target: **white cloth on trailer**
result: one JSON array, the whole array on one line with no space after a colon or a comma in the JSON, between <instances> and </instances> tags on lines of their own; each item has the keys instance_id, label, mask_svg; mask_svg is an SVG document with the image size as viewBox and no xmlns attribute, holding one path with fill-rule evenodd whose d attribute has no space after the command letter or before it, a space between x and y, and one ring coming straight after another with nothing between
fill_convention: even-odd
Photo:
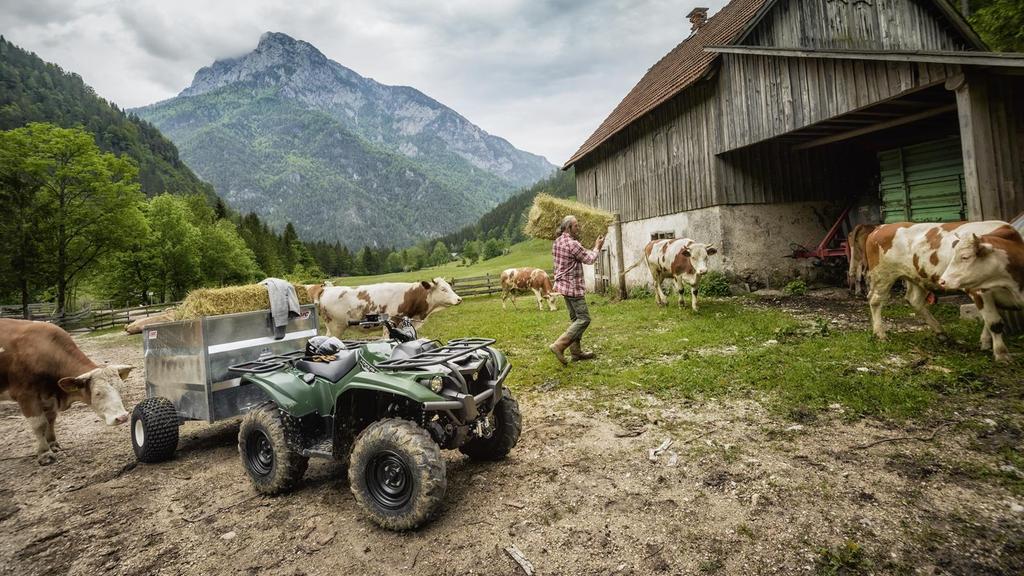
<instances>
[{"instance_id":1,"label":"white cloth on trailer","mask_svg":"<svg viewBox=\"0 0 1024 576\"><path fill-rule=\"evenodd\" d=\"M300 313L299 301L293 285L288 281L277 278L267 278L259 283L267 288L275 332L275 339L283 338L286 333L286 328L290 317L297 317Z\"/></svg>"}]
</instances>

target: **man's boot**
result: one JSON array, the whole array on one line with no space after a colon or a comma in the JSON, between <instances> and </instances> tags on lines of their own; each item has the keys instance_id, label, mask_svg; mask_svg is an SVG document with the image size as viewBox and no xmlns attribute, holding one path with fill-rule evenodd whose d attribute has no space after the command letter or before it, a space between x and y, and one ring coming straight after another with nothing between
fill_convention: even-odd
<instances>
[{"instance_id":1,"label":"man's boot","mask_svg":"<svg viewBox=\"0 0 1024 576\"><path fill-rule=\"evenodd\" d=\"M548 347L562 365L567 365L568 362L563 354L565 350L571 343L569 336L563 333L556 341Z\"/></svg>"},{"instance_id":2,"label":"man's boot","mask_svg":"<svg viewBox=\"0 0 1024 576\"><path fill-rule=\"evenodd\" d=\"M569 350L574 361L590 360L597 357L596 353L582 350L580 342L577 340L570 345Z\"/></svg>"}]
</instances>

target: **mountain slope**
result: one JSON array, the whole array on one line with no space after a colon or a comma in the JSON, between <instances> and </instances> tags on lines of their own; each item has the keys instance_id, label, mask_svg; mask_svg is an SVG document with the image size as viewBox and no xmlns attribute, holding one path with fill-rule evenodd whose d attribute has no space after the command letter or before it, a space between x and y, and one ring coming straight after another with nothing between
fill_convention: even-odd
<instances>
[{"instance_id":1,"label":"mountain slope","mask_svg":"<svg viewBox=\"0 0 1024 576\"><path fill-rule=\"evenodd\" d=\"M180 146L182 156L236 208L255 210L273 224L292 220L303 239L340 241L348 245L401 245L456 230L512 194L517 187L548 175L555 168L540 157L519 151L502 139L490 136L453 111L411 88L386 86L363 77L324 56L311 45L278 33L264 34L256 50L240 58L220 60L196 73L193 83L177 97L137 110L138 114L152 122Z\"/></svg>"},{"instance_id":2,"label":"mountain slope","mask_svg":"<svg viewBox=\"0 0 1024 576\"><path fill-rule=\"evenodd\" d=\"M32 122L49 122L64 127L82 126L94 135L97 143L104 151L127 155L138 163L141 189L148 196L169 192L180 194L196 193L205 196L211 204L217 200L213 188L200 180L179 158L177 148L152 125L132 115L128 115L97 95L77 74L66 72L56 65L44 61L34 54L24 50L0 37L0 131L17 128Z\"/></svg>"}]
</instances>

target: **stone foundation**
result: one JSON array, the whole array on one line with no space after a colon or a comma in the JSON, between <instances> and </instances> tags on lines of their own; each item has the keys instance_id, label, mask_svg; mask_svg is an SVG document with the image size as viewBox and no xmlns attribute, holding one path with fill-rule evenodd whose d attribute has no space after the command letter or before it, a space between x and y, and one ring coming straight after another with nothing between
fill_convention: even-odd
<instances>
[{"instance_id":1,"label":"stone foundation","mask_svg":"<svg viewBox=\"0 0 1024 576\"><path fill-rule=\"evenodd\" d=\"M642 261L644 247L656 233L673 232L676 238L688 237L701 242L714 244L720 251L710 259L710 269L722 271L739 280L761 286L780 287L793 278L800 277L812 282L820 277L820 269L814 266L811 260L799 260L785 257L792 254L792 244L814 247L825 235L842 210L830 202L795 202L797 203L717 206L622 224L624 264L627 269L637 262L642 262L626 274L627 287L651 284L651 275ZM613 287L617 277L614 252L616 245L613 231L609 230L606 246L611 251L608 258ZM594 286L594 271L589 267L586 271L588 289Z\"/></svg>"}]
</instances>

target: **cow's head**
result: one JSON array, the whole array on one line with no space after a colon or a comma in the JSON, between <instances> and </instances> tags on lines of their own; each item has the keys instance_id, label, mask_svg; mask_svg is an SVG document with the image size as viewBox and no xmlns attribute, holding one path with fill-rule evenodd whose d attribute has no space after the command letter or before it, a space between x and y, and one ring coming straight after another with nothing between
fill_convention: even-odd
<instances>
[{"instance_id":1,"label":"cow's head","mask_svg":"<svg viewBox=\"0 0 1024 576\"><path fill-rule=\"evenodd\" d=\"M953 253L949 264L938 281L939 285L945 289L958 290L978 289L985 288L986 282L998 278L1001 272L1006 270L1007 262L1006 258L1000 258L992 244L985 242L983 237L979 237L975 234L965 237L958 237L952 248Z\"/></svg>"},{"instance_id":2,"label":"cow's head","mask_svg":"<svg viewBox=\"0 0 1024 576\"><path fill-rule=\"evenodd\" d=\"M449 284L443 278L439 277L429 281L422 281L421 286L426 290L428 309L432 311L438 309L457 305L462 302L462 298L458 296Z\"/></svg>"},{"instance_id":3,"label":"cow's head","mask_svg":"<svg viewBox=\"0 0 1024 576\"><path fill-rule=\"evenodd\" d=\"M328 283L329 282L325 282L321 284L317 284L303 285L311 302L315 304L319 304L320 297Z\"/></svg>"},{"instance_id":4,"label":"cow's head","mask_svg":"<svg viewBox=\"0 0 1024 576\"><path fill-rule=\"evenodd\" d=\"M122 424L128 421L129 416L124 406L116 385L126 377L133 367L125 365L110 365L97 368L79 376L61 378L58 382L59 387L73 399L79 400L88 405L111 426Z\"/></svg>"},{"instance_id":5,"label":"cow's head","mask_svg":"<svg viewBox=\"0 0 1024 576\"><path fill-rule=\"evenodd\" d=\"M708 263L709 257L717 253L717 249L712 244L692 243L683 250L682 254L690 259L691 265L698 276L705 274L708 270Z\"/></svg>"}]
</instances>

